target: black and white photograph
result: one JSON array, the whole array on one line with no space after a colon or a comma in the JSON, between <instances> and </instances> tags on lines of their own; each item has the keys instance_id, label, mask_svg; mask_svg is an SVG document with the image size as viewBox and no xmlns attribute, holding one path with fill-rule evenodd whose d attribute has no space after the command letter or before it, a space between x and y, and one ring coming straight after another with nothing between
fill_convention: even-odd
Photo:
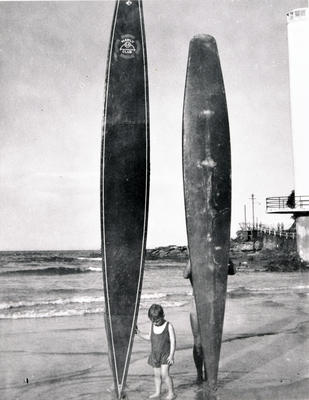
<instances>
[{"instance_id":1,"label":"black and white photograph","mask_svg":"<svg viewBox=\"0 0 309 400\"><path fill-rule=\"evenodd\" d=\"M105 0L97 1L0 1L0 400L145 400L309 400L309 157L309 2L305 0Z\"/></svg>"}]
</instances>

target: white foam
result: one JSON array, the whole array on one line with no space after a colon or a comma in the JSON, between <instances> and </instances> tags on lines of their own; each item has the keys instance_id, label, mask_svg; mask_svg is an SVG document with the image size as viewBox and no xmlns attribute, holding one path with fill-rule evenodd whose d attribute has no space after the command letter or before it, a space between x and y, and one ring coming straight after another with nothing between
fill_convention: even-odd
<instances>
[{"instance_id":1,"label":"white foam","mask_svg":"<svg viewBox=\"0 0 309 400\"><path fill-rule=\"evenodd\" d=\"M86 269L92 271L97 272L102 272L102 267L89 267Z\"/></svg>"},{"instance_id":2,"label":"white foam","mask_svg":"<svg viewBox=\"0 0 309 400\"><path fill-rule=\"evenodd\" d=\"M141 299L153 299L162 298L166 297L166 294L164 293L149 293L147 294L145 293L141 295Z\"/></svg>"},{"instance_id":3,"label":"white foam","mask_svg":"<svg viewBox=\"0 0 309 400\"><path fill-rule=\"evenodd\" d=\"M44 301L36 302L23 301L2 303L0 305L0 310L11 309L15 308L28 307L37 307L43 305L64 305L72 303L89 303L104 302L104 298L103 296L99 297L85 296L74 296L76 297L61 299L52 299Z\"/></svg>"},{"instance_id":4,"label":"white foam","mask_svg":"<svg viewBox=\"0 0 309 400\"><path fill-rule=\"evenodd\" d=\"M21 319L42 318L65 317L85 315L86 314L101 313L105 312L103 307L99 307L99 308L83 310L79 309L55 310L49 310L48 312L44 311L37 311L33 310L25 312L17 312L9 315L0 313L0 319Z\"/></svg>"}]
</instances>

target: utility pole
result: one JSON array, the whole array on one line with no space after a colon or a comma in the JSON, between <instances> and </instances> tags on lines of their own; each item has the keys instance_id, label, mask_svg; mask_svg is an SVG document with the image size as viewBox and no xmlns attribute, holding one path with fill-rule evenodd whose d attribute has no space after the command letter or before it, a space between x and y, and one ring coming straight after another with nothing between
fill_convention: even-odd
<instances>
[{"instance_id":1,"label":"utility pole","mask_svg":"<svg viewBox=\"0 0 309 400\"><path fill-rule=\"evenodd\" d=\"M254 253L255 251L255 237L254 228L255 224L254 207L254 203L255 199L254 194L251 195L252 207L252 245L253 243L252 249Z\"/></svg>"},{"instance_id":2,"label":"utility pole","mask_svg":"<svg viewBox=\"0 0 309 400\"><path fill-rule=\"evenodd\" d=\"M244 205L244 219L245 229L247 232L247 226L246 211L246 205Z\"/></svg>"},{"instance_id":3,"label":"utility pole","mask_svg":"<svg viewBox=\"0 0 309 400\"><path fill-rule=\"evenodd\" d=\"M254 202L256 198L255 199L254 194L251 195L252 207L252 218L253 228L254 230L255 222L254 207Z\"/></svg>"}]
</instances>

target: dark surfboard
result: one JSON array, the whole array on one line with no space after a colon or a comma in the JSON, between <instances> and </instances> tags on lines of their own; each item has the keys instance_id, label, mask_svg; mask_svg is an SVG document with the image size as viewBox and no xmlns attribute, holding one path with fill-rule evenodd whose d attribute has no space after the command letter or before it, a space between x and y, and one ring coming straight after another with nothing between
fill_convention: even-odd
<instances>
[{"instance_id":1,"label":"dark surfboard","mask_svg":"<svg viewBox=\"0 0 309 400\"><path fill-rule=\"evenodd\" d=\"M228 116L223 80L216 42L213 37L206 35L200 35L193 38L190 43L187 70L183 115L183 165L186 220L189 252L192 268L192 276L193 288L196 304L209 387L212 390L216 389L225 305L230 239L231 193L231 167L230 144Z\"/></svg>"},{"instance_id":2,"label":"dark surfboard","mask_svg":"<svg viewBox=\"0 0 309 400\"><path fill-rule=\"evenodd\" d=\"M142 283L147 224L149 181L149 133L147 64L142 6L141 1L135 0L129 1L121 0L116 2L112 28L106 76L101 165L101 224L103 273L105 300L105 323L109 352L109 358L114 378L116 397L121 398L123 394L129 365L138 313Z\"/></svg>"}]
</instances>

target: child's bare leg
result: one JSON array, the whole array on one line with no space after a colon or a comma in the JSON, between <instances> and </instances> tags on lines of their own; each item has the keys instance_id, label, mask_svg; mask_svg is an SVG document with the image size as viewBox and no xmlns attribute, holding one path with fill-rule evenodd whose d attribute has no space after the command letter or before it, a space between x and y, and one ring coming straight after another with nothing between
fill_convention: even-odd
<instances>
[{"instance_id":1,"label":"child's bare leg","mask_svg":"<svg viewBox=\"0 0 309 400\"><path fill-rule=\"evenodd\" d=\"M167 386L168 390L168 393L166 398L167 400L171 400L175 398L176 397L174 391L173 381L169 373L169 365L165 364L163 365L161 365L161 375L163 380Z\"/></svg>"},{"instance_id":2,"label":"child's bare leg","mask_svg":"<svg viewBox=\"0 0 309 400\"><path fill-rule=\"evenodd\" d=\"M198 321L196 312L191 312L190 314L190 318L191 328L193 336L194 341L193 352L193 357L197 372L197 383L201 383L203 380L203 367L204 361L203 352L200 333Z\"/></svg>"},{"instance_id":3,"label":"child's bare leg","mask_svg":"<svg viewBox=\"0 0 309 400\"><path fill-rule=\"evenodd\" d=\"M202 347L199 347L194 344L193 349L193 357L197 372L197 383L201 383L203 380L203 364L204 364Z\"/></svg>"},{"instance_id":4,"label":"child's bare leg","mask_svg":"<svg viewBox=\"0 0 309 400\"><path fill-rule=\"evenodd\" d=\"M154 376L155 388L155 392L154 394L149 396L150 399L158 398L160 396L161 390L161 369L159 368L154 368Z\"/></svg>"}]
</instances>

